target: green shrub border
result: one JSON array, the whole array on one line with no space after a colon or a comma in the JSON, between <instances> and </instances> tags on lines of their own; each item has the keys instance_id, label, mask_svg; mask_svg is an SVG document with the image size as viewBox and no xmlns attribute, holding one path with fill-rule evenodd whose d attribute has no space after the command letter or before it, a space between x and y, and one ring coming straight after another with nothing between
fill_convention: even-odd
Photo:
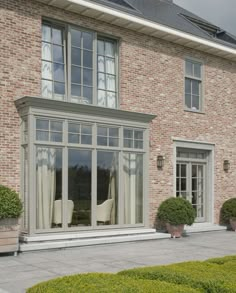
<instances>
[{"instance_id":1,"label":"green shrub border","mask_svg":"<svg viewBox=\"0 0 236 293\"><path fill-rule=\"evenodd\" d=\"M19 197L18 193L5 186L1 185L0 186L0 219L15 218L19 218L22 213L23 207L22 203Z\"/></svg>"}]
</instances>

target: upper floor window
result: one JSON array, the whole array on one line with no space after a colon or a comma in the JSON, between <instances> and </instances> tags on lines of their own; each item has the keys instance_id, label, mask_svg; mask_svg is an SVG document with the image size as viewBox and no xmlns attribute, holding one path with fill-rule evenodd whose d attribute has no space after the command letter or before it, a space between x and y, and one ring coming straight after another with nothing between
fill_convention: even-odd
<instances>
[{"instance_id":1,"label":"upper floor window","mask_svg":"<svg viewBox=\"0 0 236 293\"><path fill-rule=\"evenodd\" d=\"M195 111L201 111L202 109L202 63L188 59L188 60L185 61L185 107L190 110Z\"/></svg>"},{"instance_id":2,"label":"upper floor window","mask_svg":"<svg viewBox=\"0 0 236 293\"><path fill-rule=\"evenodd\" d=\"M45 98L60 100L65 100L76 103L91 104L112 108L117 108L118 91L117 90L117 44L116 40L100 37L94 32L89 31L69 26L61 26L48 22L44 22L42 26L42 96Z\"/></svg>"}]
</instances>

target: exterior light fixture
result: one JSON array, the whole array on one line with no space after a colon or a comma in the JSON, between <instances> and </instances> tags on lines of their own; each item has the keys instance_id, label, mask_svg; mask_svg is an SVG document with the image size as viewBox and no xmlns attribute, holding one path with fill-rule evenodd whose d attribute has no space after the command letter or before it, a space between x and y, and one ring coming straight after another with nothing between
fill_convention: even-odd
<instances>
[{"instance_id":1,"label":"exterior light fixture","mask_svg":"<svg viewBox=\"0 0 236 293\"><path fill-rule=\"evenodd\" d=\"M157 167L158 169L162 169L164 166L164 158L165 160L164 156L160 155L158 155L157 158Z\"/></svg>"},{"instance_id":2,"label":"exterior light fixture","mask_svg":"<svg viewBox=\"0 0 236 293\"><path fill-rule=\"evenodd\" d=\"M230 167L230 163L229 160L224 160L223 167L224 171L227 172L228 172Z\"/></svg>"}]
</instances>

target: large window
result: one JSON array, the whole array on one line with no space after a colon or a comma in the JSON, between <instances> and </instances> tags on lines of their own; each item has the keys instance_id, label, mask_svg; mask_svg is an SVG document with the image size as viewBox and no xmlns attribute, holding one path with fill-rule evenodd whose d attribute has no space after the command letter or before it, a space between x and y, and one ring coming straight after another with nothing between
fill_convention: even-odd
<instances>
[{"instance_id":1,"label":"large window","mask_svg":"<svg viewBox=\"0 0 236 293\"><path fill-rule=\"evenodd\" d=\"M187 59L185 62L185 108L193 111L202 111L202 63L195 61Z\"/></svg>"},{"instance_id":2,"label":"large window","mask_svg":"<svg viewBox=\"0 0 236 293\"><path fill-rule=\"evenodd\" d=\"M83 121L61 118L36 116L32 122L34 135L30 136L29 142L27 118L24 122L22 128L25 165L29 164L34 167L30 178L35 195L35 211L32 215L35 223L35 230L40 232L45 231L88 229L102 228L111 226L143 225L144 221L143 213L144 205L144 157L146 152L144 141L145 130L141 128L126 127L121 125ZM31 163L26 152L28 145L33 146L33 158ZM25 176L28 176L27 170L25 167ZM27 218L24 225L27 226Z\"/></svg>"},{"instance_id":3,"label":"large window","mask_svg":"<svg viewBox=\"0 0 236 293\"><path fill-rule=\"evenodd\" d=\"M117 43L115 39L103 38L99 36L94 32L66 25L58 25L48 22L44 22L42 26L42 97L50 99L64 100L76 103L90 104L94 104L105 107L113 108L117 107L118 92L117 87Z\"/></svg>"}]
</instances>

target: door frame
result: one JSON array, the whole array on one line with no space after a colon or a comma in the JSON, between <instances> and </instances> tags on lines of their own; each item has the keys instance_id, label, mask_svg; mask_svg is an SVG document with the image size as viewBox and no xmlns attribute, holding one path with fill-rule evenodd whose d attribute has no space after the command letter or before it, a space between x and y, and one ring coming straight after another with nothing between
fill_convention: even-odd
<instances>
[{"instance_id":1,"label":"door frame","mask_svg":"<svg viewBox=\"0 0 236 293\"><path fill-rule=\"evenodd\" d=\"M178 158L177 157L177 149L180 148L192 150L196 150L203 151L207 152L206 165L206 169L205 167L207 179L206 177L207 184L206 187L206 196L205 201L206 205L205 210L205 221L209 223L214 223L214 162L215 144L213 143L197 141L187 140L179 138L172 138L174 147L173 148L173 196L176 197L176 166Z\"/></svg>"}]
</instances>

